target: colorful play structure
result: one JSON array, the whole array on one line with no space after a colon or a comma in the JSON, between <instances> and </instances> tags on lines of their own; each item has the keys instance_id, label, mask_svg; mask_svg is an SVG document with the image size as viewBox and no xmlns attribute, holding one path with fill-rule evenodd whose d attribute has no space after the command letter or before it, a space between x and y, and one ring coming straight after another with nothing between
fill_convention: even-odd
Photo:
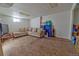
<instances>
[{"instance_id":1,"label":"colorful play structure","mask_svg":"<svg viewBox=\"0 0 79 59\"><path fill-rule=\"evenodd\" d=\"M52 21L48 20L50 21L43 22L45 23L42 25L43 30L45 30L45 36L46 34L49 38L50 37L54 36L53 24Z\"/></svg>"},{"instance_id":2,"label":"colorful play structure","mask_svg":"<svg viewBox=\"0 0 79 59\"><path fill-rule=\"evenodd\" d=\"M73 25L72 34L72 42L75 46L76 42L76 36L79 36L79 25Z\"/></svg>"}]
</instances>

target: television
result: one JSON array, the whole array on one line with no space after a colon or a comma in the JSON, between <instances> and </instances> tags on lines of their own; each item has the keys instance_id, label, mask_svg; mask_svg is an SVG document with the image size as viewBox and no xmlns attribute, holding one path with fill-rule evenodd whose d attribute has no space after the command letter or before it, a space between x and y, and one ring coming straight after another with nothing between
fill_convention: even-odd
<instances>
[{"instance_id":1,"label":"television","mask_svg":"<svg viewBox=\"0 0 79 59\"><path fill-rule=\"evenodd\" d=\"M0 22L0 35L3 35L8 33L9 32L8 27L8 25L6 24L1 24Z\"/></svg>"}]
</instances>

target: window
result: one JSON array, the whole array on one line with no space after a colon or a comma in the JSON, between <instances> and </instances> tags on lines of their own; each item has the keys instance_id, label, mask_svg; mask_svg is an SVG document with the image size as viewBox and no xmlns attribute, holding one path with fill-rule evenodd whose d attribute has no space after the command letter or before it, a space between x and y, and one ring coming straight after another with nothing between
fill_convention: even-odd
<instances>
[{"instance_id":1,"label":"window","mask_svg":"<svg viewBox=\"0 0 79 59\"><path fill-rule=\"evenodd\" d=\"M18 19L14 18L13 21L14 22L20 22L20 19Z\"/></svg>"}]
</instances>

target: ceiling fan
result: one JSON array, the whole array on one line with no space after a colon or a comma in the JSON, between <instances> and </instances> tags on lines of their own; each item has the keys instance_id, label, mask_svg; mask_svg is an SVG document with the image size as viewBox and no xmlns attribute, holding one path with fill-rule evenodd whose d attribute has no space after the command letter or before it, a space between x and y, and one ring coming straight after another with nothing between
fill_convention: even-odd
<instances>
[{"instance_id":1,"label":"ceiling fan","mask_svg":"<svg viewBox=\"0 0 79 59\"><path fill-rule=\"evenodd\" d=\"M58 4L56 3L49 3L49 7L52 8L54 8L58 6Z\"/></svg>"}]
</instances>

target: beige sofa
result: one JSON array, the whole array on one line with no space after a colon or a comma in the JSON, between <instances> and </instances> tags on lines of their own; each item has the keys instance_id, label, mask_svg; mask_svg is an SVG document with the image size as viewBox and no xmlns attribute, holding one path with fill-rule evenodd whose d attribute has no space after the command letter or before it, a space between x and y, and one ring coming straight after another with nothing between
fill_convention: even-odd
<instances>
[{"instance_id":1,"label":"beige sofa","mask_svg":"<svg viewBox=\"0 0 79 59\"><path fill-rule=\"evenodd\" d=\"M23 36L26 36L28 34L25 32L13 32L13 37L15 38Z\"/></svg>"},{"instance_id":2,"label":"beige sofa","mask_svg":"<svg viewBox=\"0 0 79 59\"><path fill-rule=\"evenodd\" d=\"M44 37L44 30L41 28L27 28L29 29L21 28L23 29L20 28L18 32L14 32L12 33L13 37L14 38L15 38L28 35L39 37Z\"/></svg>"},{"instance_id":3,"label":"beige sofa","mask_svg":"<svg viewBox=\"0 0 79 59\"><path fill-rule=\"evenodd\" d=\"M32 28L28 31L28 35L39 37L43 37L44 35L44 30L40 28Z\"/></svg>"},{"instance_id":4,"label":"beige sofa","mask_svg":"<svg viewBox=\"0 0 79 59\"><path fill-rule=\"evenodd\" d=\"M27 29L23 28L20 28L18 32L14 32L12 33L14 38L19 37L25 36L28 35Z\"/></svg>"}]
</instances>

